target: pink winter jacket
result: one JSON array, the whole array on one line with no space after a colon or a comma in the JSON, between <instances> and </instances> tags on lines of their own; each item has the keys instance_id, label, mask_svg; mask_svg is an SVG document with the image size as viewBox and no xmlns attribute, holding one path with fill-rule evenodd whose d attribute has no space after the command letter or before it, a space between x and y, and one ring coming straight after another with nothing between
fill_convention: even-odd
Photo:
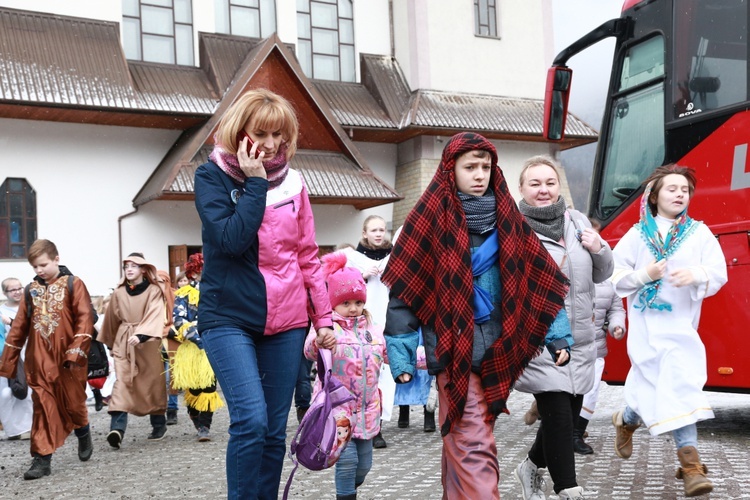
<instances>
[{"instance_id":1,"label":"pink winter jacket","mask_svg":"<svg viewBox=\"0 0 750 500\"><path fill-rule=\"evenodd\" d=\"M265 335L271 335L297 328L307 328L309 318L316 329L331 326L331 308L318 254L313 216L306 188L298 171L290 169L284 182L267 193L265 214L258 233L259 247L259 267L266 284L267 312Z\"/></svg>"},{"instance_id":2,"label":"pink winter jacket","mask_svg":"<svg viewBox=\"0 0 750 500\"><path fill-rule=\"evenodd\" d=\"M378 381L382 364L388 362L385 342L382 327L369 323L364 315L354 318L345 318L333 311L334 329L337 343L332 352L332 375L340 380L356 398L351 403L354 423L351 437L367 440L372 439L380 431L380 418L382 413L380 392L378 388ZM316 341L316 333L312 328L306 339L304 353L309 360L317 360L318 348ZM320 389L320 378L315 383L314 396Z\"/></svg>"}]
</instances>

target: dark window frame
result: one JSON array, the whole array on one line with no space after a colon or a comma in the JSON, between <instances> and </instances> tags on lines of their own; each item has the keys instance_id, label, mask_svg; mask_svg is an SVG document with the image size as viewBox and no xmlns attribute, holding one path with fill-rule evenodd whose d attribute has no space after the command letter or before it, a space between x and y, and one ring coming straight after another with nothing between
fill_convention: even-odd
<instances>
[{"instance_id":1,"label":"dark window frame","mask_svg":"<svg viewBox=\"0 0 750 500\"><path fill-rule=\"evenodd\" d=\"M188 3L188 11L190 14L190 23L177 21L175 17L175 11L174 0L169 0L171 5L167 7L156 2L158 1L138 0L138 16L128 15L123 12L123 19L132 19L137 21L140 41L136 60L151 62L156 62L151 59L144 58L144 35L170 40L171 44L173 60L170 64L185 65L190 66L194 65L195 58L194 54L193 25L193 11L192 6L193 0L186 0ZM143 14L142 10L143 6L159 9L170 10L172 14L172 25L173 23L172 35L166 35L159 33L143 32ZM178 57L176 34L178 26L189 26L191 34L190 41L189 61L180 61Z\"/></svg>"},{"instance_id":2,"label":"dark window frame","mask_svg":"<svg viewBox=\"0 0 750 500\"><path fill-rule=\"evenodd\" d=\"M25 178L6 177L0 187L0 259L21 260L27 257L29 248L37 237L37 213L36 192ZM17 233L14 238L14 229Z\"/></svg>"},{"instance_id":3,"label":"dark window frame","mask_svg":"<svg viewBox=\"0 0 750 500\"><path fill-rule=\"evenodd\" d=\"M497 19L497 0L474 0L475 27L474 28L475 35L480 37L495 38L500 38L498 34ZM482 22L482 13L484 13L486 17L486 22ZM483 3L485 5L479 5Z\"/></svg>"},{"instance_id":4,"label":"dark window frame","mask_svg":"<svg viewBox=\"0 0 750 500\"><path fill-rule=\"evenodd\" d=\"M227 30L226 34L259 38L264 38L264 33L272 33L277 31L277 10L274 1L268 2L261 0L257 0L257 6L248 5L246 1L238 0L217 0L223 6L228 22ZM235 25L238 21L234 19L233 12L236 8L237 11L256 11L258 21L256 26L257 30L257 34L248 35L235 29ZM273 18L273 26L264 28L263 22L264 20L264 13L271 9Z\"/></svg>"},{"instance_id":5,"label":"dark window frame","mask_svg":"<svg viewBox=\"0 0 750 500\"><path fill-rule=\"evenodd\" d=\"M310 47L309 59L303 62L303 68L306 63L311 72L307 76L314 79L316 78L330 80L334 80L316 75L315 64L315 56L335 57L338 63L338 78L333 81L341 81L352 82L356 81L356 53L354 41L354 15L353 11L354 7L352 0L339 0L335 1L327 0L307 0L307 11L303 11L297 10L298 20L298 24L300 23L300 15L307 16L307 30L310 37L305 37L300 34L300 27L298 26L298 42L303 41L308 43ZM313 25L312 16L312 10L313 4L335 5L337 13L335 29ZM338 42L337 43L338 50L336 55L322 52L316 52L313 40L313 30L336 32ZM351 62L354 71L351 80L346 80L342 77L345 68L342 62L342 52L341 47L350 47L354 58ZM342 19L351 22L352 28L352 43L343 43L340 36ZM343 17L338 4L343 1L350 3L351 17ZM297 56L301 60L303 56L298 50ZM300 3L298 0L298 9Z\"/></svg>"}]
</instances>

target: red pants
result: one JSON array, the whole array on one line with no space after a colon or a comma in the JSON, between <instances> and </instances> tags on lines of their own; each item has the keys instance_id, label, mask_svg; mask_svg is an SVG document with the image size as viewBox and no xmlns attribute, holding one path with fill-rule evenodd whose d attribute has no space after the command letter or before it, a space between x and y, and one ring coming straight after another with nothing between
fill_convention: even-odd
<instances>
[{"instance_id":1,"label":"red pants","mask_svg":"<svg viewBox=\"0 0 750 500\"><path fill-rule=\"evenodd\" d=\"M479 376L471 373L466 405L461 419L454 423L449 434L443 438L442 460L441 466L443 491L443 499L451 500L466 499L500 499L498 486L499 480L499 466L497 458L497 448L494 435L494 418L490 424L485 419L489 412L485 399ZM444 392L439 390L439 420L441 424L445 421L448 407L447 398ZM443 387L448 380L444 372L437 375L438 388Z\"/></svg>"}]
</instances>

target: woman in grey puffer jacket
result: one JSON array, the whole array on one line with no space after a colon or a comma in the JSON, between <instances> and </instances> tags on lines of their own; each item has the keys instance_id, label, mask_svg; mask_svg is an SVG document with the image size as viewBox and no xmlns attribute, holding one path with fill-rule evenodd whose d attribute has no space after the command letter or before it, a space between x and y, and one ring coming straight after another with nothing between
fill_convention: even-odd
<instances>
[{"instance_id":1,"label":"woman in grey puffer jacket","mask_svg":"<svg viewBox=\"0 0 750 500\"><path fill-rule=\"evenodd\" d=\"M552 157L538 156L527 160L522 168L519 189L523 198L519 203L520 210L545 247L571 282L565 306L570 320L574 343L571 349L570 362L564 367L555 366L550 356L541 355L532 360L514 387L519 391L533 393L541 416L541 423L534 443L529 451L527 459L516 468L515 474L522 486L524 500L545 498L542 488L542 468L548 468L554 484L554 490L561 499L583 498L583 488L577 485L573 444L573 430L581 410L583 397L593 386L596 351L593 311L596 283L604 281L611 276L614 267L611 249L592 228L587 218L579 212L567 209L560 191L558 168Z\"/></svg>"}]
</instances>

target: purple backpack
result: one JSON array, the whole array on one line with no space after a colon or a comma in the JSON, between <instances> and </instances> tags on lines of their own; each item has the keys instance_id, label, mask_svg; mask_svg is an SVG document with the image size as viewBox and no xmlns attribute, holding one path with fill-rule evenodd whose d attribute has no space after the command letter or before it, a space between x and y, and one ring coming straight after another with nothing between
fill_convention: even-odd
<instances>
[{"instance_id":1,"label":"purple backpack","mask_svg":"<svg viewBox=\"0 0 750 500\"><path fill-rule=\"evenodd\" d=\"M345 404L355 399L351 392L337 379L332 376L332 352L327 349L319 349L317 371L321 384L320 390L316 393L291 442L289 456L295 464L286 485L283 499L287 498L292 479L299 464L313 471L326 469L335 464L343 450L350 440L353 421L351 405Z\"/></svg>"}]
</instances>

